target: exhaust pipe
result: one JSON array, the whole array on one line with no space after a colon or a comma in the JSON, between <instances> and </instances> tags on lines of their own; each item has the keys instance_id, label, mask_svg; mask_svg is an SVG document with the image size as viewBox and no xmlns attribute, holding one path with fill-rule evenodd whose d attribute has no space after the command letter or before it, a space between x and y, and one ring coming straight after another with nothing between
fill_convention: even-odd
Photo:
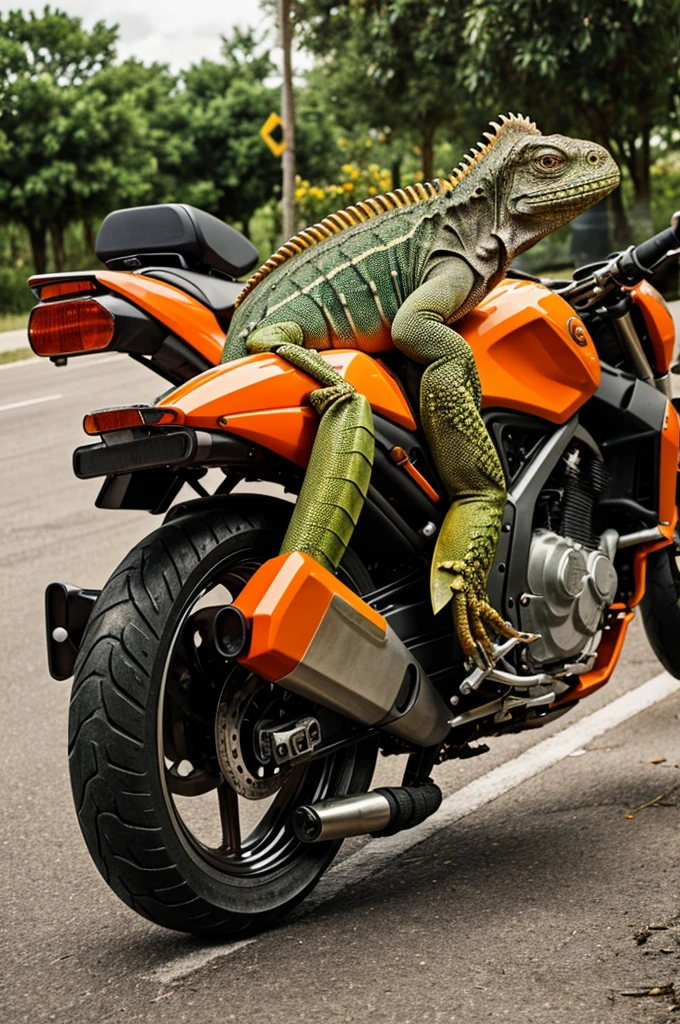
<instances>
[{"instance_id":1,"label":"exhaust pipe","mask_svg":"<svg viewBox=\"0 0 680 1024\"><path fill-rule=\"evenodd\" d=\"M296 836L301 842L312 843L342 839L363 835L378 837L388 836L418 825L438 809L442 799L441 789L429 779L424 785L409 787L385 787L366 793L331 799L297 808L293 816L293 828Z\"/></svg>"},{"instance_id":2,"label":"exhaust pipe","mask_svg":"<svg viewBox=\"0 0 680 1024\"><path fill-rule=\"evenodd\" d=\"M383 730L422 747L438 745L450 731L450 710L424 671L385 619L310 556L297 552L279 555L260 566L233 603L215 618L215 642L218 650L263 678L366 726Z\"/></svg>"}]
</instances>

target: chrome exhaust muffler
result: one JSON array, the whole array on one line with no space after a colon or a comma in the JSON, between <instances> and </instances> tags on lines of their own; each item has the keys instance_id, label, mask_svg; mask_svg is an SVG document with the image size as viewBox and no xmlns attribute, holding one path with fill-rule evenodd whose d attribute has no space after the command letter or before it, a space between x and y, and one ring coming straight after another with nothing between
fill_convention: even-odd
<instances>
[{"instance_id":1,"label":"chrome exhaust muffler","mask_svg":"<svg viewBox=\"0 0 680 1024\"><path fill-rule=\"evenodd\" d=\"M414 827L422 822L440 807L442 796L440 789L431 779L421 786L401 787L385 787L366 793L331 799L297 808L293 816L293 826L296 837L303 842L310 843L338 840L361 835L386 836Z\"/></svg>"}]
</instances>

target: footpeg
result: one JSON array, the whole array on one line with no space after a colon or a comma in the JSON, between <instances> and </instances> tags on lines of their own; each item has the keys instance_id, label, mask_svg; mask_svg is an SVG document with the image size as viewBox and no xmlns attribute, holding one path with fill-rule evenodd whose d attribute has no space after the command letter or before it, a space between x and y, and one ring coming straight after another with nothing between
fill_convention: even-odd
<instances>
[{"instance_id":1,"label":"footpeg","mask_svg":"<svg viewBox=\"0 0 680 1024\"><path fill-rule=\"evenodd\" d=\"M478 688L485 680L506 684L525 689L538 685L544 685L552 682L552 677L543 674L528 676L519 676L496 669L496 664L516 646L520 643L531 643L540 638L540 634L520 633L501 644L493 646L491 658L482 651L483 656L482 663L475 666L460 684L459 691L462 695L467 695Z\"/></svg>"},{"instance_id":2,"label":"footpeg","mask_svg":"<svg viewBox=\"0 0 680 1024\"><path fill-rule=\"evenodd\" d=\"M378 837L388 836L413 827L421 823L439 808L442 798L441 790L431 779L423 785L408 787L385 787L363 794L331 799L297 808L293 817L293 826L297 839L309 843L342 839L362 835Z\"/></svg>"}]
</instances>

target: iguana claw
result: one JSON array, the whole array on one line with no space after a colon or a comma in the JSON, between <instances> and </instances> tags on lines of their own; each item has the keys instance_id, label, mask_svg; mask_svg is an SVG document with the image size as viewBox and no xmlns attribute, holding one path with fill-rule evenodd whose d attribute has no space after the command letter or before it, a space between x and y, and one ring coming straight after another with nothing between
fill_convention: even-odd
<instances>
[{"instance_id":1,"label":"iguana claw","mask_svg":"<svg viewBox=\"0 0 680 1024\"><path fill-rule=\"evenodd\" d=\"M467 659L478 661L480 648L489 659L493 658L494 650L492 642L487 632L487 627L497 634L509 639L513 638L525 643L530 643L537 639L537 635L518 631L509 623L505 621L497 611L491 607L482 590L473 568L465 562L444 561L439 563L437 569L454 575L448 584L453 601L453 610L456 632L464 654Z\"/></svg>"}]
</instances>

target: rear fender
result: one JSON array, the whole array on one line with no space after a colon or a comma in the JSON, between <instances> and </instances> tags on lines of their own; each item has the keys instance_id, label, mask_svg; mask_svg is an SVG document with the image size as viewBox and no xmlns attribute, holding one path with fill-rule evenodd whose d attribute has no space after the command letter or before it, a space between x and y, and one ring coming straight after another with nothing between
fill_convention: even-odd
<instances>
[{"instance_id":1,"label":"rear fender","mask_svg":"<svg viewBox=\"0 0 680 1024\"><path fill-rule=\"evenodd\" d=\"M220 362L226 334L211 310L190 295L173 285L134 273L105 270L101 271L38 275L29 278L29 284L41 305L83 298L93 299L108 309L114 319L115 331L107 350L127 353L176 385L186 381ZM69 358L88 353L68 353Z\"/></svg>"},{"instance_id":2,"label":"rear fender","mask_svg":"<svg viewBox=\"0 0 680 1024\"><path fill-rule=\"evenodd\" d=\"M306 467L316 433L318 417L308 403L309 394L319 386L311 377L274 354L256 354L210 369L165 396L158 405L182 410L185 425L200 429L224 431L262 445L298 465ZM407 400L398 385L381 364L366 354L355 350L332 350L319 355L367 398L374 412L414 432L417 425Z\"/></svg>"}]
</instances>

